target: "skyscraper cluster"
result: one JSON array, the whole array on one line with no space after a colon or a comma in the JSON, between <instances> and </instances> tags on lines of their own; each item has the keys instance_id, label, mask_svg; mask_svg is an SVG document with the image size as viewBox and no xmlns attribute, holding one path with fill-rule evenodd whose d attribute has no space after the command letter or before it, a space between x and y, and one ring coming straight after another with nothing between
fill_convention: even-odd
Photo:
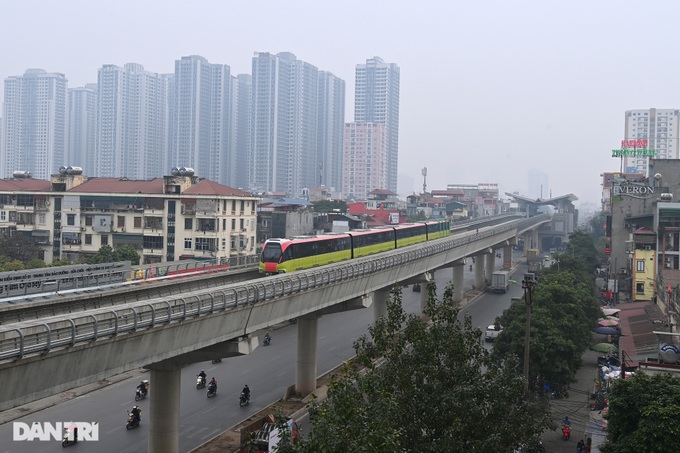
<instances>
[{"instance_id":1,"label":"skyscraper cluster","mask_svg":"<svg viewBox=\"0 0 680 453\"><path fill-rule=\"evenodd\" d=\"M375 57L356 67L355 126L345 125L345 82L331 73L298 59L291 53L256 52L252 59L252 74L233 75L228 65L211 63L201 56L186 56L176 61L173 75L147 72L141 64L105 65L98 70L97 83L70 89L65 75L36 69L6 79L0 131L0 177L11 177L14 171L30 171L34 178L47 179L63 165L80 166L88 176L146 179L167 175L172 166L192 167L197 175L230 186L258 192L283 192L291 196L300 196L305 188L325 186L337 194L363 196L375 188L396 191L398 142L399 95L399 67ZM356 140L356 130L362 131L362 140Z\"/></svg>"}]
</instances>

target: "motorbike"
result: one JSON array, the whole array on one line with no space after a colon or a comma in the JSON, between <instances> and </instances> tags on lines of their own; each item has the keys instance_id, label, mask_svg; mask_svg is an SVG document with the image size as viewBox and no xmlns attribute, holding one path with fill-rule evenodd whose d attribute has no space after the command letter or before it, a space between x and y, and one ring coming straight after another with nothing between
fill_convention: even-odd
<instances>
[{"instance_id":1,"label":"motorbike","mask_svg":"<svg viewBox=\"0 0 680 453\"><path fill-rule=\"evenodd\" d=\"M126 429L130 430L139 427L141 419L141 416L139 419L135 419L135 418L132 412L128 412L128 416L126 425Z\"/></svg>"},{"instance_id":2,"label":"motorbike","mask_svg":"<svg viewBox=\"0 0 680 453\"><path fill-rule=\"evenodd\" d=\"M212 364L222 363L222 359L221 358L217 358L212 360Z\"/></svg>"},{"instance_id":3,"label":"motorbike","mask_svg":"<svg viewBox=\"0 0 680 453\"><path fill-rule=\"evenodd\" d=\"M209 398L215 396L217 391L216 386L210 385L208 387L207 397Z\"/></svg>"},{"instance_id":4,"label":"motorbike","mask_svg":"<svg viewBox=\"0 0 680 453\"><path fill-rule=\"evenodd\" d=\"M263 344L265 346L269 346L271 343L271 337L268 333L264 335Z\"/></svg>"},{"instance_id":5,"label":"motorbike","mask_svg":"<svg viewBox=\"0 0 680 453\"><path fill-rule=\"evenodd\" d=\"M206 380L205 377L198 375L197 378L196 385L196 389L200 389L204 388L206 384Z\"/></svg>"},{"instance_id":6,"label":"motorbike","mask_svg":"<svg viewBox=\"0 0 680 453\"><path fill-rule=\"evenodd\" d=\"M240 395L239 400L239 405L242 406L248 404L249 400L249 396L242 392Z\"/></svg>"},{"instance_id":7,"label":"motorbike","mask_svg":"<svg viewBox=\"0 0 680 453\"><path fill-rule=\"evenodd\" d=\"M571 429L570 425L562 425L562 436L565 441L569 439L570 437Z\"/></svg>"},{"instance_id":8,"label":"motorbike","mask_svg":"<svg viewBox=\"0 0 680 453\"><path fill-rule=\"evenodd\" d=\"M66 447L77 443L77 429L72 432L67 427L64 431L64 434L62 442L62 447Z\"/></svg>"},{"instance_id":9,"label":"motorbike","mask_svg":"<svg viewBox=\"0 0 680 453\"><path fill-rule=\"evenodd\" d=\"M149 382L148 380L144 380L141 382L145 385L143 389L138 386L136 390L135 398L135 402L140 400L145 399L148 393Z\"/></svg>"}]
</instances>

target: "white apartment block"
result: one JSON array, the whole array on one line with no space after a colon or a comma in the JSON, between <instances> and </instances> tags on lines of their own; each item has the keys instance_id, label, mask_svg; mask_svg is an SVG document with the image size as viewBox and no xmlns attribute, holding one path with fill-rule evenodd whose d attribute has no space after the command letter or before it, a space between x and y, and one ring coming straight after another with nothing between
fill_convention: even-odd
<instances>
[{"instance_id":1,"label":"white apartment block","mask_svg":"<svg viewBox=\"0 0 680 453\"><path fill-rule=\"evenodd\" d=\"M58 258L78 262L96 253L104 244L116 248L127 244L136 249L142 258L142 264L183 260L215 260L223 264L233 257L256 254L256 207L258 199L242 191L191 175L175 175L149 180L132 180L116 178L92 178L79 174L53 174L50 181L28 178L0 179L0 234L24 234L35 238L41 246L43 260L49 263Z\"/></svg>"},{"instance_id":2,"label":"white apartment block","mask_svg":"<svg viewBox=\"0 0 680 453\"><path fill-rule=\"evenodd\" d=\"M21 76L10 77L4 80L3 127L3 146L0 146L0 177L9 177L16 171L30 171L35 178L46 179L64 161L67 137L67 80L63 74L47 72L41 69L29 69Z\"/></svg>"},{"instance_id":3,"label":"white apartment block","mask_svg":"<svg viewBox=\"0 0 680 453\"><path fill-rule=\"evenodd\" d=\"M96 84L90 84L85 87L73 88L68 89L68 144L64 159L61 165L83 167L85 174L95 174L95 156L93 152L96 148L97 88Z\"/></svg>"},{"instance_id":4,"label":"white apartment block","mask_svg":"<svg viewBox=\"0 0 680 453\"><path fill-rule=\"evenodd\" d=\"M393 192L397 192L399 117L400 85L400 70L397 64L391 63L385 63L380 57L375 57L366 60L366 64L357 64L355 72L355 95L354 122L364 122L383 123L386 127L387 153L387 184L384 188Z\"/></svg>"},{"instance_id":5,"label":"white apartment block","mask_svg":"<svg viewBox=\"0 0 680 453\"><path fill-rule=\"evenodd\" d=\"M343 193L348 197L362 201L367 199L370 192L376 189L384 189L387 182L387 144L386 127L384 123L356 122L345 124L343 166Z\"/></svg>"},{"instance_id":6,"label":"white apartment block","mask_svg":"<svg viewBox=\"0 0 680 453\"><path fill-rule=\"evenodd\" d=\"M624 140L628 141L647 140L647 149L655 151L654 159L678 159L680 155L679 133L680 123L680 110L674 109L660 109L652 108L650 109L630 110L625 112L625 127ZM623 171L625 173L642 173L649 177L649 155L631 155L623 157Z\"/></svg>"},{"instance_id":7,"label":"white apartment block","mask_svg":"<svg viewBox=\"0 0 680 453\"><path fill-rule=\"evenodd\" d=\"M309 187L325 186L332 193L338 193L342 187L343 161L343 144L345 117L345 82L331 73L324 71L319 71L319 94L318 98L319 104L319 117L317 133L317 150L318 180L316 184L312 183Z\"/></svg>"},{"instance_id":8,"label":"white apartment block","mask_svg":"<svg viewBox=\"0 0 680 453\"><path fill-rule=\"evenodd\" d=\"M126 177L130 179L144 179L161 176L166 167L169 143L168 88L172 76L145 71L142 65L128 62L123 68L113 65L105 65L98 71L97 130L94 175L104 177ZM84 166L79 164L67 163L67 165Z\"/></svg>"}]
</instances>

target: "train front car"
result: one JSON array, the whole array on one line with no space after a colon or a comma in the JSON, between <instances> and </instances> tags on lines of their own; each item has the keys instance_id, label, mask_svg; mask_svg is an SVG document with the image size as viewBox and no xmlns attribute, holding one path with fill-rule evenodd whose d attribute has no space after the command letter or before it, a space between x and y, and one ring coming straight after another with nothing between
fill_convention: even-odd
<instances>
[{"instance_id":1,"label":"train front car","mask_svg":"<svg viewBox=\"0 0 680 453\"><path fill-rule=\"evenodd\" d=\"M268 239L265 244L261 253L259 266L260 272L268 275L280 273L278 267L282 260L283 254L292 241L292 240L275 238L277 239Z\"/></svg>"}]
</instances>

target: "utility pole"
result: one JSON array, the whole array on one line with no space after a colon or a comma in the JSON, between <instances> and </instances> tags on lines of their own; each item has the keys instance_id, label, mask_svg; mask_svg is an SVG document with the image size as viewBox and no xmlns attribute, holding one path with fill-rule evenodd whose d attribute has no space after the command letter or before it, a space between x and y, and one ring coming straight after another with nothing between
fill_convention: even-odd
<instances>
[{"instance_id":1,"label":"utility pole","mask_svg":"<svg viewBox=\"0 0 680 453\"><path fill-rule=\"evenodd\" d=\"M530 346L530 337L531 315L533 299L533 289L537 283L535 278L535 274L531 273L525 273L522 282L522 287L524 290L526 312L525 319L525 329L524 352L524 362L523 367L526 389L528 392L529 388L529 368Z\"/></svg>"}]
</instances>

